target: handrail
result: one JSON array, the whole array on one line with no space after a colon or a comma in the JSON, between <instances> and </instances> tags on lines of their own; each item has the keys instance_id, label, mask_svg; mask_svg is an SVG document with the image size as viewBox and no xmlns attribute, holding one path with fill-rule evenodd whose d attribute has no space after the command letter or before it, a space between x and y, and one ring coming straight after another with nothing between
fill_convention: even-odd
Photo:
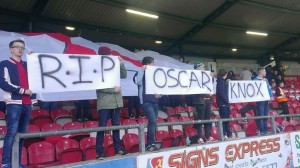
<instances>
[{"instance_id":1,"label":"handrail","mask_svg":"<svg viewBox=\"0 0 300 168\"><path fill-rule=\"evenodd\" d=\"M144 129L146 128L147 124L136 124L132 125L122 125L106 127L101 127L87 128L72 130L49 131L42 132L26 133L18 133L15 138L12 151L12 167L19 167L19 140L22 139L42 137L48 136L61 135L66 135L80 133L93 132L106 131L126 129L138 128L139 136L139 143L140 141L139 148L140 152L143 153L145 152L145 138L144 140L145 133ZM248 120L267 119L271 118L271 124L273 132L276 133L275 118L282 117L300 117L300 114L287 114L289 115L265 116L244 117L236 118L217 119L207 120L196 120L186 121L174 122L158 123L156 127L163 126L182 125L193 124L218 123L219 135L220 133L219 140L224 142L223 127L222 123L225 122L244 120L246 119ZM0 140L4 139L5 135L0 135Z\"/></svg>"}]
</instances>

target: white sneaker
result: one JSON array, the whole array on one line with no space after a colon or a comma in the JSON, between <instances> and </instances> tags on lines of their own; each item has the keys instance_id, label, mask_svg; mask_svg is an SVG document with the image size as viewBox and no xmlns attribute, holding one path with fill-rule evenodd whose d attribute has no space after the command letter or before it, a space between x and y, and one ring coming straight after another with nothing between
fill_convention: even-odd
<instances>
[{"instance_id":1,"label":"white sneaker","mask_svg":"<svg viewBox=\"0 0 300 168\"><path fill-rule=\"evenodd\" d=\"M212 137L211 137L209 138L208 138L206 142L208 143L218 141L216 140Z\"/></svg>"},{"instance_id":2,"label":"white sneaker","mask_svg":"<svg viewBox=\"0 0 300 168\"><path fill-rule=\"evenodd\" d=\"M227 135L225 135L224 138L225 141L229 140L228 139Z\"/></svg>"},{"instance_id":3,"label":"white sneaker","mask_svg":"<svg viewBox=\"0 0 300 168\"><path fill-rule=\"evenodd\" d=\"M201 138L199 138L198 143L199 144L204 144L204 140Z\"/></svg>"}]
</instances>

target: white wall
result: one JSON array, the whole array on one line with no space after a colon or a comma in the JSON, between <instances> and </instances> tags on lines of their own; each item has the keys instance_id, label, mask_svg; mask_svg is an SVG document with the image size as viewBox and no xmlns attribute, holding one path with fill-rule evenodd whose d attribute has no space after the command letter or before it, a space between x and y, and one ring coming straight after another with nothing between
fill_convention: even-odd
<instances>
[{"instance_id":1,"label":"white wall","mask_svg":"<svg viewBox=\"0 0 300 168\"><path fill-rule=\"evenodd\" d=\"M285 74L288 75L300 75L300 64L297 62L292 62L284 61L280 63L284 66L288 66L287 67Z\"/></svg>"}]
</instances>

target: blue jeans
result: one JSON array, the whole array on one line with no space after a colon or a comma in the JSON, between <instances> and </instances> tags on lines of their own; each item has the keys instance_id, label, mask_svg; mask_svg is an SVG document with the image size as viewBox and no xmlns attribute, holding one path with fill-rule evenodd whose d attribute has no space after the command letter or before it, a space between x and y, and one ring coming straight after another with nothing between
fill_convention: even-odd
<instances>
[{"instance_id":1,"label":"blue jeans","mask_svg":"<svg viewBox=\"0 0 300 168\"><path fill-rule=\"evenodd\" d=\"M75 101L76 111L76 115L75 117L78 121L78 119L82 119L82 117L84 118L88 118L89 112L90 107L89 100L80 100L76 102Z\"/></svg>"},{"instance_id":2,"label":"blue jeans","mask_svg":"<svg viewBox=\"0 0 300 168\"><path fill-rule=\"evenodd\" d=\"M107 122L110 118L113 126L120 125L120 109L118 108L116 109L102 109L98 111L100 117L99 122L99 127L105 127L107 126ZM104 141L104 131L99 131L98 133L97 131L96 144L96 148L97 156L102 156L104 151L103 145ZM119 130L114 130L113 133L113 142L116 155L119 152L120 148L120 135Z\"/></svg>"},{"instance_id":3,"label":"blue jeans","mask_svg":"<svg viewBox=\"0 0 300 168\"><path fill-rule=\"evenodd\" d=\"M219 110L220 116L222 119L230 118L230 107L225 105L226 106L219 106ZM230 128L229 122L223 122L223 131L224 135L227 135L227 137L231 137L232 136L232 132Z\"/></svg>"},{"instance_id":4,"label":"blue jeans","mask_svg":"<svg viewBox=\"0 0 300 168\"><path fill-rule=\"evenodd\" d=\"M260 101L262 102L257 102L257 104L258 116L268 116L269 114L269 102L267 101ZM267 124L268 119L260 119L259 122L259 129L262 135L265 135L267 132L268 131Z\"/></svg>"},{"instance_id":5,"label":"blue jeans","mask_svg":"<svg viewBox=\"0 0 300 168\"><path fill-rule=\"evenodd\" d=\"M7 133L4 140L3 151L2 160L2 164L10 164L11 162L11 158L12 148L15 137L17 133L26 133L27 131L30 120L30 117L32 109L32 105L26 105L8 104L7 107ZM19 163L21 163L21 158L23 145L24 143L24 139L20 139L19 144Z\"/></svg>"},{"instance_id":6,"label":"blue jeans","mask_svg":"<svg viewBox=\"0 0 300 168\"><path fill-rule=\"evenodd\" d=\"M155 133L157 122L156 124L156 119L158 115L158 107L159 107L157 103L148 103L144 102L142 105L142 107L146 116L148 120L148 124L147 128L148 130L147 139L148 145L151 145L155 143Z\"/></svg>"},{"instance_id":7,"label":"blue jeans","mask_svg":"<svg viewBox=\"0 0 300 168\"><path fill-rule=\"evenodd\" d=\"M210 99L208 100L204 100L204 103L206 104L197 104L195 105L197 113L197 117L194 119L199 120L210 120L211 114L211 101ZM206 139L209 139L211 135L211 128L212 124L210 123L205 123L204 125L205 137ZM204 137L202 137L202 125L204 124L198 124L194 126L197 130L197 134L199 140L199 138L205 138Z\"/></svg>"}]
</instances>

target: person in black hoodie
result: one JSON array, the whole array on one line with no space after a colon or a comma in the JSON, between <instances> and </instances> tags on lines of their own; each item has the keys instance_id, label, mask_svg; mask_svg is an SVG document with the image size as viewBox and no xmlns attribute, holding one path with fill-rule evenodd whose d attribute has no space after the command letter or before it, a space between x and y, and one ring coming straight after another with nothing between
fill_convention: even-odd
<instances>
[{"instance_id":1,"label":"person in black hoodie","mask_svg":"<svg viewBox=\"0 0 300 168\"><path fill-rule=\"evenodd\" d=\"M217 81L216 92L217 104L219 108L220 117L223 118L230 118L230 107L228 97L228 84L227 84L225 79L227 78L227 71L223 69L220 69L218 75ZM229 122L223 122L223 127L224 139L226 140L232 138L233 138L232 133L232 132L230 129Z\"/></svg>"}]
</instances>

